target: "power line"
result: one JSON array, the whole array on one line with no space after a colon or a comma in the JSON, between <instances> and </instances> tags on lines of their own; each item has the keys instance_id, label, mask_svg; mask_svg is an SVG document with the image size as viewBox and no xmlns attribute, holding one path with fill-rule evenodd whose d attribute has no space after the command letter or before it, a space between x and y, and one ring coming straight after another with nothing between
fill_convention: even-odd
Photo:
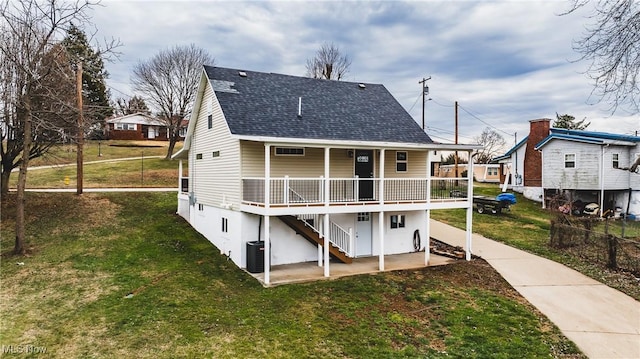
<instances>
[{"instance_id":1,"label":"power line","mask_svg":"<svg viewBox=\"0 0 640 359\"><path fill-rule=\"evenodd\" d=\"M411 107L408 112L410 113L413 108L414 108L417 103L417 102L421 96L421 94L419 94Z\"/></svg>"},{"instance_id":2,"label":"power line","mask_svg":"<svg viewBox=\"0 0 640 359\"><path fill-rule=\"evenodd\" d=\"M459 109L460 108L468 114L479 121L493 129L497 131L499 131L509 136L514 135L511 133L509 133L481 119L476 115L472 113L468 110L462 106L458 104Z\"/></svg>"}]
</instances>

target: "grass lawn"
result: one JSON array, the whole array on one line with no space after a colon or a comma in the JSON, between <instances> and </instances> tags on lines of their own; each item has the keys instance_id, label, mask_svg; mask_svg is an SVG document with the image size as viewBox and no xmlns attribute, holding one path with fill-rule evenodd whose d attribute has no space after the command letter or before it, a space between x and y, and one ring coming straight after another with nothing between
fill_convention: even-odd
<instances>
[{"instance_id":1,"label":"grass lawn","mask_svg":"<svg viewBox=\"0 0 640 359\"><path fill-rule=\"evenodd\" d=\"M607 271L604 267L589 263L579 258L573 257L549 246L550 213L541 208L541 204L527 199L516 192L517 204L512 206L510 212L504 212L499 215L473 213L473 232L484 236L539 255L564 264L577 270L605 284L622 291L640 301L640 288L636 279L629 273ZM465 228L466 210L440 210L431 212L431 218L449 224L461 229ZM474 194L479 195L495 196L501 192L497 184L488 184L474 183Z\"/></svg>"},{"instance_id":2,"label":"grass lawn","mask_svg":"<svg viewBox=\"0 0 640 359\"><path fill-rule=\"evenodd\" d=\"M122 187L178 187L178 161L159 158L147 158L154 156L162 156L166 155L168 143L164 141L101 141L100 150L102 156L98 158L98 141L89 141L84 148L84 188ZM27 177L27 188L76 188L76 165L68 166L64 165L76 163L75 145L61 145L53 147L47 155L30 161L30 167L45 165L57 167L29 171ZM17 185L18 173L13 172L9 182L11 188L15 189ZM114 160L123 158L135 158L134 160L103 163L90 163L94 161ZM177 143L175 152L181 147L183 143ZM182 171L187 172L186 162Z\"/></svg>"},{"instance_id":3,"label":"grass lawn","mask_svg":"<svg viewBox=\"0 0 640 359\"><path fill-rule=\"evenodd\" d=\"M582 358L575 347L553 325L522 298L489 266L481 260L461 261L447 266L352 277L320 282L265 288L223 256L206 240L175 214L175 193L87 194L83 195L27 193L29 256L11 257L14 217L14 194L4 198L2 208L0 342L3 346L31 345L46 349L46 357L84 358L88 357L187 358L211 357L222 358L413 358L417 357L522 358L560 357Z\"/></svg>"},{"instance_id":4,"label":"grass lawn","mask_svg":"<svg viewBox=\"0 0 640 359\"><path fill-rule=\"evenodd\" d=\"M110 140L100 141L92 140L85 142L83 149L83 158L85 162L101 160L105 160L132 157L140 157L143 151L145 156L166 156L168 145L168 141L136 141ZM72 163L76 162L76 144L65 144L63 145L55 145L44 156L31 160L29 166L56 165ZM178 151L182 146L182 142L177 142L173 153Z\"/></svg>"}]
</instances>

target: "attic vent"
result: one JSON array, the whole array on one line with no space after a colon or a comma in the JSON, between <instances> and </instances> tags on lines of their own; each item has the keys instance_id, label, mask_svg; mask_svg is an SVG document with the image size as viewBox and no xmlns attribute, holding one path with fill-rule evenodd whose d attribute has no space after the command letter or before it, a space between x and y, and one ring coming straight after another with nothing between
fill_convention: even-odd
<instances>
[{"instance_id":1,"label":"attic vent","mask_svg":"<svg viewBox=\"0 0 640 359\"><path fill-rule=\"evenodd\" d=\"M247 77L247 73L244 71L239 71L238 74L240 77Z\"/></svg>"},{"instance_id":2,"label":"attic vent","mask_svg":"<svg viewBox=\"0 0 640 359\"><path fill-rule=\"evenodd\" d=\"M366 85L364 83L360 83L358 84L359 88L364 89L366 88Z\"/></svg>"}]
</instances>

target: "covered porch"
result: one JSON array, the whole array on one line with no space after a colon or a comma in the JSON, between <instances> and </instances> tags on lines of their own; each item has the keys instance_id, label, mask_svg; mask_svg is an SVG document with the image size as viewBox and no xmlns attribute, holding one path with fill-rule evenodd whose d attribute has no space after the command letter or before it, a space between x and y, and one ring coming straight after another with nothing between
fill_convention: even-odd
<instances>
[{"instance_id":1,"label":"covered porch","mask_svg":"<svg viewBox=\"0 0 640 359\"><path fill-rule=\"evenodd\" d=\"M248 273L255 278L264 286L275 286L288 284L309 282L321 280L334 279L349 276L401 270L419 269L427 267L445 265L456 261L456 259L434 254L430 255L429 265L425 265L425 253L422 251L412 253L389 255L385 255L385 265L383 270L380 270L378 257L355 258L351 264L347 264L334 261L331 264L331 277L325 277L323 267L319 267L316 262L310 262L272 266L270 271L269 280L265 281L265 273Z\"/></svg>"}]
</instances>

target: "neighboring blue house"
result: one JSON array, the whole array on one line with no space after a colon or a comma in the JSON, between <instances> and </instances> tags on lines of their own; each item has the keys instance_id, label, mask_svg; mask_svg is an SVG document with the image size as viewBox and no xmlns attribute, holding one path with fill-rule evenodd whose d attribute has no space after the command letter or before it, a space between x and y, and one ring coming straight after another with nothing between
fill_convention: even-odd
<instances>
[{"instance_id":1,"label":"neighboring blue house","mask_svg":"<svg viewBox=\"0 0 640 359\"><path fill-rule=\"evenodd\" d=\"M597 132L551 128L549 135L536 145L535 150L542 152L542 185L545 198L549 198L558 193L563 193L575 200L598 203L603 212L608 210L631 214L640 214L640 173L628 170L640 158L640 137L636 136Z\"/></svg>"}]
</instances>

